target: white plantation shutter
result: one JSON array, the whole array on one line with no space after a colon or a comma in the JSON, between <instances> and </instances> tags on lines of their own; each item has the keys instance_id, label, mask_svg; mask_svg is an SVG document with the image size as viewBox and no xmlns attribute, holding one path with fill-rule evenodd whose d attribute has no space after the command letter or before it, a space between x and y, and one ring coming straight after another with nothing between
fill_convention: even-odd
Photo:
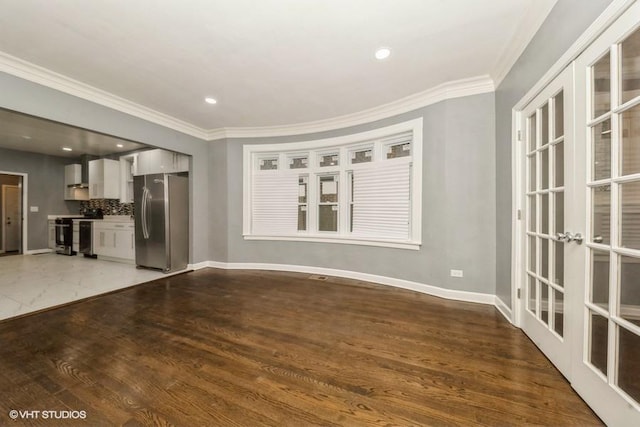
<instances>
[{"instance_id":1,"label":"white plantation shutter","mask_svg":"<svg viewBox=\"0 0 640 427\"><path fill-rule=\"evenodd\" d=\"M298 215L298 175L286 174L275 172L254 174L252 182L252 233L260 235L291 235L297 233Z\"/></svg>"},{"instance_id":2,"label":"white plantation shutter","mask_svg":"<svg viewBox=\"0 0 640 427\"><path fill-rule=\"evenodd\" d=\"M364 168L359 168L353 171L353 227L352 236L359 237L393 239L407 240L410 236L410 216L411 212L410 195L410 163L402 160L388 160L373 164Z\"/></svg>"}]
</instances>

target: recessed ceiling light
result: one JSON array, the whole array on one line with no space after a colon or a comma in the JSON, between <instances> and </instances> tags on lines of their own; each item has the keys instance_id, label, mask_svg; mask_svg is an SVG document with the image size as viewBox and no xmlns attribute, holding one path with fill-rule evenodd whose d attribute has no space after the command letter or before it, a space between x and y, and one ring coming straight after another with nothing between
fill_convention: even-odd
<instances>
[{"instance_id":1,"label":"recessed ceiling light","mask_svg":"<svg viewBox=\"0 0 640 427\"><path fill-rule=\"evenodd\" d=\"M217 100L211 97L207 97L205 98L205 102L206 102L210 104L216 104L217 102Z\"/></svg>"},{"instance_id":2,"label":"recessed ceiling light","mask_svg":"<svg viewBox=\"0 0 640 427\"><path fill-rule=\"evenodd\" d=\"M388 58L390 56L391 50L388 48L383 47L376 50L375 55L376 59L381 60Z\"/></svg>"},{"instance_id":3,"label":"recessed ceiling light","mask_svg":"<svg viewBox=\"0 0 640 427\"><path fill-rule=\"evenodd\" d=\"M73 151L72 148L67 147L63 147L62 150L65 151L69 152Z\"/></svg>"},{"instance_id":4,"label":"recessed ceiling light","mask_svg":"<svg viewBox=\"0 0 640 427\"><path fill-rule=\"evenodd\" d=\"M116 146L119 148L123 148L124 147L123 144L117 144Z\"/></svg>"}]
</instances>

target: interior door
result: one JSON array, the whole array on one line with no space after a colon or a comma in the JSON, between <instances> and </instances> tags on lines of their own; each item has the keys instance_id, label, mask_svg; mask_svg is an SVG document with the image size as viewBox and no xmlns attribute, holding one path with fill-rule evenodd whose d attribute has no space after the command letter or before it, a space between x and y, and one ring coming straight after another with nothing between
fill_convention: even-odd
<instances>
[{"instance_id":1,"label":"interior door","mask_svg":"<svg viewBox=\"0 0 640 427\"><path fill-rule=\"evenodd\" d=\"M5 252L12 252L20 250L21 238L21 225L22 221L21 214L21 190L19 186L9 185L2 185L3 211L3 238L4 242L3 247Z\"/></svg>"},{"instance_id":2,"label":"interior door","mask_svg":"<svg viewBox=\"0 0 640 427\"><path fill-rule=\"evenodd\" d=\"M640 6L637 1L601 35L576 61L576 142L576 161L581 167L574 176L579 197L577 201L583 212L578 218L580 229L585 231L583 280L578 283L580 294L575 303L577 327L572 386L607 424L619 426L640 426L640 28Z\"/></svg>"},{"instance_id":3,"label":"interior door","mask_svg":"<svg viewBox=\"0 0 640 427\"><path fill-rule=\"evenodd\" d=\"M566 69L533 100L521 113L521 123L524 159L524 176L521 181L524 185L524 235L522 241L525 266L521 280L524 297L520 298L521 326L525 332L558 368L566 378L571 378L571 335L573 326L567 303L568 299L575 297L575 280L580 273L580 261L576 248L579 238L568 228L575 191L573 180L573 137L572 132L573 66Z\"/></svg>"}]
</instances>

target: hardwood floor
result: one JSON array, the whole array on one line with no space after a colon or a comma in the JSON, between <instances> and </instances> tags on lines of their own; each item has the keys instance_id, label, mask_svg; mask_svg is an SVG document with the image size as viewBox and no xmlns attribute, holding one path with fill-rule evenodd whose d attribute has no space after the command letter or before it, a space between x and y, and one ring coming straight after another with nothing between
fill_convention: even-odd
<instances>
[{"instance_id":1,"label":"hardwood floor","mask_svg":"<svg viewBox=\"0 0 640 427\"><path fill-rule=\"evenodd\" d=\"M231 426L382 425L601 425L601 422L522 332L508 324L494 307L439 299L414 292L345 279L312 280L305 274L278 272L203 270L166 278L76 304L0 323L0 425L125 425ZM9 410L54 411L27 419L10 420ZM81 416L85 410L85 419L50 419L54 416Z\"/></svg>"}]
</instances>

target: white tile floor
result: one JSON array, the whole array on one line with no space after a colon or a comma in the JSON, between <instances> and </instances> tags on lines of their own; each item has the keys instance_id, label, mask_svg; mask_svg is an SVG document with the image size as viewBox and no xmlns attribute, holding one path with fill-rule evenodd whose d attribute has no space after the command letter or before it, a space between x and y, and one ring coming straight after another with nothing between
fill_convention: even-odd
<instances>
[{"instance_id":1,"label":"white tile floor","mask_svg":"<svg viewBox=\"0 0 640 427\"><path fill-rule=\"evenodd\" d=\"M137 269L134 265L74 256L66 256L49 253L40 255L20 255L0 257L0 320L116 290L165 276L163 273L151 270Z\"/></svg>"}]
</instances>

